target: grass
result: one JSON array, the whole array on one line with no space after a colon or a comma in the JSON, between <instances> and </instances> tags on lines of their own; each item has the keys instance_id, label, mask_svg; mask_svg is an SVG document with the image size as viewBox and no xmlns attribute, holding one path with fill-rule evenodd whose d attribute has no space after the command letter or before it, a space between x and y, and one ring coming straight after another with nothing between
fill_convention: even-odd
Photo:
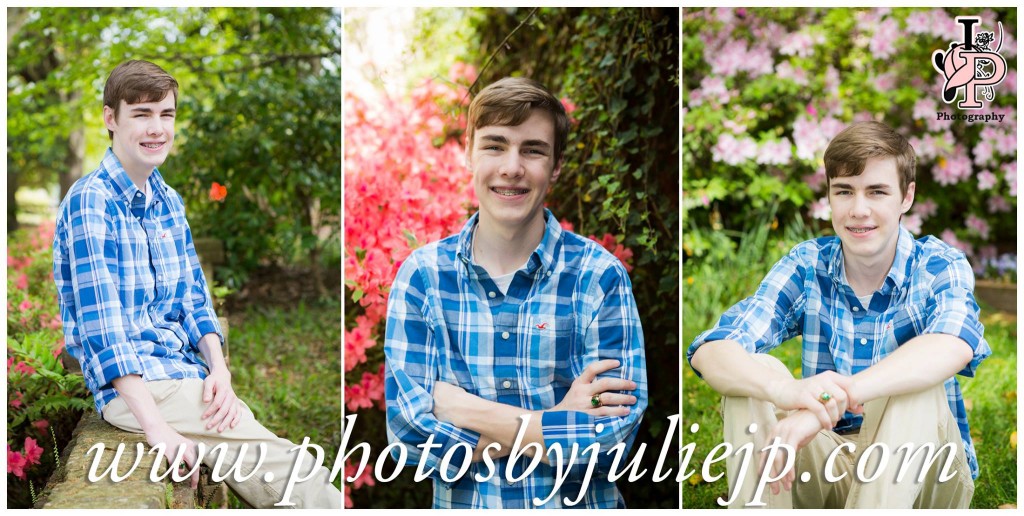
<instances>
[{"instance_id":1,"label":"grass","mask_svg":"<svg viewBox=\"0 0 1024 516\"><path fill-rule=\"evenodd\" d=\"M301 303L286 307L269 306L251 307L238 314L230 314L229 347L232 382L237 395L249 405L258 420L272 432L297 444L306 436L325 450L325 466L331 470L341 443L341 346L340 301L336 300ZM340 488L340 475L334 484Z\"/></svg>"},{"instance_id":2,"label":"grass","mask_svg":"<svg viewBox=\"0 0 1024 516\"><path fill-rule=\"evenodd\" d=\"M1016 504L1017 493L1016 426L1016 358L1017 338L1015 317L997 313L982 306L982 317L986 338L994 353L979 366L976 378L958 377L968 408L968 416L981 470L976 482L972 508L996 508L1003 504ZM684 350L700 332L711 327L724 310L752 292L774 262L796 242L803 239L799 232L770 237L770 225L761 220L740 238L738 246L729 252L707 257L696 264L684 264ZM700 474L701 462L722 439L722 420L719 412L720 396L695 374L688 365L683 365L683 398L684 444L695 443L695 450L688 468L698 472L683 483L683 508L718 508L716 501L719 497L727 498L728 485L724 477L713 483L704 482ZM771 353L789 367L796 377L800 377L800 345L798 339L783 344ZM724 461L709 466L711 475L725 474ZM695 423L701 425L697 433L690 433L688 429Z\"/></svg>"}]
</instances>

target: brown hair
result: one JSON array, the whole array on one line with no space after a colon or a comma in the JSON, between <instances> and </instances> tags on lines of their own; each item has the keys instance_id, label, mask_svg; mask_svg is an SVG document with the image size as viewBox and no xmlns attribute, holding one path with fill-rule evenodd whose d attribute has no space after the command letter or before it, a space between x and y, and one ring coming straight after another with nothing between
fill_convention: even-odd
<instances>
[{"instance_id":1,"label":"brown hair","mask_svg":"<svg viewBox=\"0 0 1024 516\"><path fill-rule=\"evenodd\" d=\"M857 176L864 172L866 160L877 157L894 157L900 181L901 194L905 196L910 183L915 182L916 166L915 151L906 139L886 124L879 122L870 121L852 124L837 135L829 144L824 155L824 163L827 177L829 181L837 177Z\"/></svg>"},{"instance_id":2,"label":"brown hair","mask_svg":"<svg viewBox=\"0 0 1024 516\"><path fill-rule=\"evenodd\" d=\"M472 149L475 129L488 126L515 126L523 123L530 117L532 109L540 109L549 113L553 118L555 132L554 152L555 164L561 160L566 146L570 124L568 116L562 103L538 82L526 78L508 77L491 84L478 93L469 106L467 130L467 145Z\"/></svg>"},{"instance_id":3,"label":"brown hair","mask_svg":"<svg viewBox=\"0 0 1024 516\"><path fill-rule=\"evenodd\" d=\"M105 84L103 98L104 106L108 106L114 110L115 119L118 115L120 104L122 100L129 104L134 104L144 102L157 102L163 99L169 92L173 95L176 108L178 89L178 83L171 75L154 63L141 60L129 60L117 66L110 74ZM108 130L108 135L112 138L113 132Z\"/></svg>"}]
</instances>

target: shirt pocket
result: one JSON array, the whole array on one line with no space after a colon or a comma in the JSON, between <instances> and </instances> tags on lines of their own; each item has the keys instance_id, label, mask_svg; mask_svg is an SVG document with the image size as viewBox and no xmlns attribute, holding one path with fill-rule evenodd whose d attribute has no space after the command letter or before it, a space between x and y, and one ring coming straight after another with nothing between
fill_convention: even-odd
<instances>
[{"instance_id":1,"label":"shirt pocket","mask_svg":"<svg viewBox=\"0 0 1024 516\"><path fill-rule=\"evenodd\" d=\"M567 378L572 378L570 360L574 343L575 329L575 317L571 315L565 316L530 316L526 333L527 337L523 351L522 361L529 370L529 377L537 381L536 388L550 390L553 384L560 383Z\"/></svg>"},{"instance_id":2,"label":"shirt pocket","mask_svg":"<svg viewBox=\"0 0 1024 516\"><path fill-rule=\"evenodd\" d=\"M151 260L155 274L155 278L158 289L174 288L175 284L185 277L189 267L188 255L185 251L185 228L182 224L156 230L150 238Z\"/></svg>"}]
</instances>

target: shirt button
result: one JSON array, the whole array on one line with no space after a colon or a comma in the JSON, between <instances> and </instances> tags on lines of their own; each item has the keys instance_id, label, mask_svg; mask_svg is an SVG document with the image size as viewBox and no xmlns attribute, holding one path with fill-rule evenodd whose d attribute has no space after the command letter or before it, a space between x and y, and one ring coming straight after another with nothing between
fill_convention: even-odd
<instances>
[{"instance_id":1,"label":"shirt button","mask_svg":"<svg viewBox=\"0 0 1024 516\"><path fill-rule=\"evenodd\" d=\"M866 345L868 341L864 338L863 338L859 340L861 345Z\"/></svg>"},{"instance_id":2,"label":"shirt button","mask_svg":"<svg viewBox=\"0 0 1024 516\"><path fill-rule=\"evenodd\" d=\"M163 276L162 275L158 275L157 278L160 282L161 281L163 280Z\"/></svg>"},{"instance_id":3,"label":"shirt button","mask_svg":"<svg viewBox=\"0 0 1024 516\"><path fill-rule=\"evenodd\" d=\"M512 384L513 383L509 380L505 380L502 384L503 388L507 388L505 389L511 388Z\"/></svg>"},{"instance_id":4,"label":"shirt button","mask_svg":"<svg viewBox=\"0 0 1024 516\"><path fill-rule=\"evenodd\" d=\"M854 306L853 308L852 306L852 311L857 312L859 311L859 307Z\"/></svg>"},{"instance_id":5,"label":"shirt button","mask_svg":"<svg viewBox=\"0 0 1024 516\"><path fill-rule=\"evenodd\" d=\"M141 192L137 192L136 197L142 197L142 193Z\"/></svg>"},{"instance_id":6,"label":"shirt button","mask_svg":"<svg viewBox=\"0 0 1024 516\"><path fill-rule=\"evenodd\" d=\"M510 337L510 333L506 331L501 334L501 338L505 340L506 340Z\"/></svg>"},{"instance_id":7,"label":"shirt button","mask_svg":"<svg viewBox=\"0 0 1024 516\"><path fill-rule=\"evenodd\" d=\"M494 298L496 297L496 293L492 291L487 293L489 298Z\"/></svg>"},{"instance_id":8,"label":"shirt button","mask_svg":"<svg viewBox=\"0 0 1024 516\"><path fill-rule=\"evenodd\" d=\"M546 276L550 277L552 273L551 271L547 271L546 274Z\"/></svg>"}]
</instances>

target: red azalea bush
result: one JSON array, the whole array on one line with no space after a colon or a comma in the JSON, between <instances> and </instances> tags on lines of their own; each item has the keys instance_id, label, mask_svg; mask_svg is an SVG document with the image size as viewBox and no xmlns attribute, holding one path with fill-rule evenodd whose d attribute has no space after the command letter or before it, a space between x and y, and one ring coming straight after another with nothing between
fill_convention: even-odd
<instances>
[{"instance_id":1,"label":"red azalea bush","mask_svg":"<svg viewBox=\"0 0 1024 516\"><path fill-rule=\"evenodd\" d=\"M59 446L66 441L82 410L92 404L80 375L65 372L59 357L64 347L61 322L52 272L52 247L54 224L48 223L35 228L16 232L10 235L8 244L7 349L7 376L8 386L7 421L8 507L30 507L55 465Z\"/></svg>"}]
</instances>

